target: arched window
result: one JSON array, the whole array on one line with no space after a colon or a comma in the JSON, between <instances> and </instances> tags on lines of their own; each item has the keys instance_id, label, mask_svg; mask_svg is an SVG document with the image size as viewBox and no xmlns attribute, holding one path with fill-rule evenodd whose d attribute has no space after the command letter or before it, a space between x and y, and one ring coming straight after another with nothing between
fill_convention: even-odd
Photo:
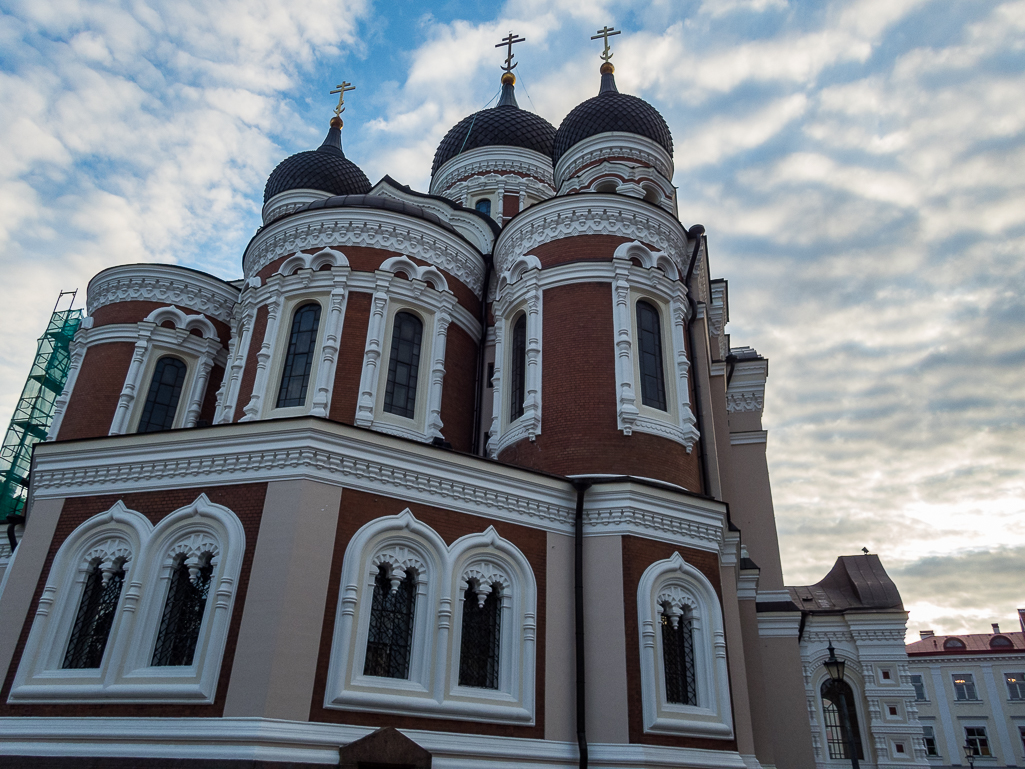
<instances>
[{"instance_id":1,"label":"arched window","mask_svg":"<svg viewBox=\"0 0 1025 769\"><path fill-rule=\"evenodd\" d=\"M293 317L288 346L277 402L277 408L295 407L305 405L310 375L314 357L321 310L319 303L310 303L298 308Z\"/></svg>"},{"instance_id":2,"label":"arched window","mask_svg":"<svg viewBox=\"0 0 1025 769\"><path fill-rule=\"evenodd\" d=\"M414 418L423 326L421 321L415 314L403 311L395 315L393 324L390 360L384 402L384 411L404 417Z\"/></svg>"},{"instance_id":3,"label":"arched window","mask_svg":"<svg viewBox=\"0 0 1025 769\"><path fill-rule=\"evenodd\" d=\"M948 649L964 649L967 647L961 639L954 637L952 637L945 640L943 644L943 648Z\"/></svg>"},{"instance_id":4,"label":"arched window","mask_svg":"<svg viewBox=\"0 0 1025 769\"><path fill-rule=\"evenodd\" d=\"M185 363L178 359L170 356L164 356L157 361L139 424L137 433L146 433L167 430L173 427L181 392L187 369Z\"/></svg>"},{"instance_id":5,"label":"arched window","mask_svg":"<svg viewBox=\"0 0 1025 769\"><path fill-rule=\"evenodd\" d=\"M98 668L101 663L119 600L125 575L122 562L115 564L94 564L88 574L63 663L62 669L79 669Z\"/></svg>"},{"instance_id":6,"label":"arched window","mask_svg":"<svg viewBox=\"0 0 1025 769\"><path fill-rule=\"evenodd\" d=\"M684 609L683 614L674 613L670 606L663 605L660 618L667 701L673 703L692 705L697 705L697 697L692 622L689 608Z\"/></svg>"},{"instance_id":7,"label":"arched window","mask_svg":"<svg viewBox=\"0 0 1025 769\"><path fill-rule=\"evenodd\" d=\"M385 567L381 565L376 576L373 592L369 631L363 675L404 679L408 678L411 652L414 608L416 590L414 573L409 572L400 579L397 572L394 579Z\"/></svg>"},{"instance_id":8,"label":"arched window","mask_svg":"<svg viewBox=\"0 0 1025 769\"><path fill-rule=\"evenodd\" d=\"M172 571L168 591L152 661L152 666L186 666L192 664L208 597L213 570L209 561L203 566L186 564L186 558L181 558Z\"/></svg>"},{"instance_id":9,"label":"arched window","mask_svg":"<svg viewBox=\"0 0 1025 769\"><path fill-rule=\"evenodd\" d=\"M820 690L821 694L828 749L830 759L851 759L848 734L850 734L856 747L859 759L864 760L854 696L851 687L845 682L829 679L823 682ZM844 727L841 711L841 697L846 703L848 721L847 728Z\"/></svg>"},{"instance_id":10,"label":"arched window","mask_svg":"<svg viewBox=\"0 0 1025 769\"><path fill-rule=\"evenodd\" d=\"M462 686L492 689L499 688L501 600L497 586L489 592L482 591L473 583L464 592L458 684Z\"/></svg>"},{"instance_id":11,"label":"arched window","mask_svg":"<svg viewBox=\"0 0 1025 769\"><path fill-rule=\"evenodd\" d=\"M514 421L524 414L526 359L526 313L520 313L515 322L513 327L511 351L510 421Z\"/></svg>"},{"instance_id":12,"label":"arched window","mask_svg":"<svg viewBox=\"0 0 1025 769\"><path fill-rule=\"evenodd\" d=\"M648 301L642 300L637 302L636 309L639 354L638 359L640 373L642 405L663 411L667 411L663 362L661 324L658 309Z\"/></svg>"},{"instance_id":13,"label":"arched window","mask_svg":"<svg viewBox=\"0 0 1025 769\"><path fill-rule=\"evenodd\" d=\"M994 636L991 640L989 644L991 648L1013 648L1013 643L1006 636Z\"/></svg>"},{"instance_id":14,"label":"arched window","mask_svg":"<svg viewBox=\"0 0 1025 769\"><path fill-rule=\"evenodd\" d=\"M475 210L485 215L490 216L491 212L491 201L487 199L478 200L475 206Z\"/></svg>"}]
</instances>

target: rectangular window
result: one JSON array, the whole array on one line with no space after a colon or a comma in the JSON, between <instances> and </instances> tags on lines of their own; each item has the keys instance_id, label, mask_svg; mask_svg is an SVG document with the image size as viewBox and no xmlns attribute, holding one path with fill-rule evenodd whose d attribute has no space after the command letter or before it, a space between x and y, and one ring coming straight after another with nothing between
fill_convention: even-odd
<instances>
[{"instance_id":1,"label":"rectangular window","mask_svg":"<svg viewBox=\"0 0 1025 769\"><path fill-rule=\"evenodd\" d=\"M891 673L889 669L881 669L881 676L882 680L887 681L891 681Z\"/></svg>"},{"instance_id":2,"label":"rectangular window","mask_svg":"<svg viewBox=\"0 0 1025 769\"><path fill-rule=\"evenodd\" d=\"M894 744L895 748L895 752L900 755L905 755L905 748L904 743L896 742Z\"/></svg>"},{"instance_id":3,"label":"rectangular window","mask_svg":"<svg viewBox=\"0 0 1025 769\"><path fill-rule=\"evenodd\" d=\"M972 674L955 674L952 676L955 690L955 699L958 701L975 701L979 699L975 688L974 679Z\"/></svg>"},{"instance_id":4,"label":"rectangular window","mask_svg":"<svg viewBox=\"0 0 1025 769\"><path fill-rule=\"evenodd\" d=\"M915 691L916 701L927 701L927 697L924 685L923 676L921 675L911 674L910 679Z\"/></svg>"},{"instance_id":5,"label":"rectangular window","mask_svg":"<svg viewBox=\"0 0 1025 769\"><path fill-rule=\"evenodd\" d=\"M934 729L932 726L923 726L925 748L928 756L939 756L936 746L936 741Z\"/></svg>"},{"instance_id":6,"label":"rectangular window","mask_svg":"<svg viewBox=\"0 0 1025 769\"><path fill-rule=\"evenodd\" d=\"M988 740L985 727L965 727L966 745L972 748L974 756L991 756Z\"/></svg>"},{"instance_id":7,"label":"rectangular window","mask_svg":"<svg viewBox=\"0 0 1025 769\"><path fill-rule=\"evenodd\" d=\"M1006 673L1005 678L1008 690L1008 695L1009 699L1018 701L1025 700L1025 673L1019 672L1017 673Z\"/></svg>"},{"instance_id":8,"label":"rectangular window","mask_svg":"<svg viewBox=\"0 0 1025 769\"><path fill-rule=\"evenodd\" d=\"M893 705L888 705L888 715L892 717L898 717L898 710L897 706Z\"/></svg>"}]
</instances>

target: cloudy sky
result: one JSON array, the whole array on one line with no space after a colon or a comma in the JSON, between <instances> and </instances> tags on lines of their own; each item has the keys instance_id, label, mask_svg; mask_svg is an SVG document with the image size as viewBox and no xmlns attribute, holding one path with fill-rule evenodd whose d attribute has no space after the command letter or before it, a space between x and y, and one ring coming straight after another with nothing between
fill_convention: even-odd
<instances>
[{"instance_id":1,"label":"cloudy sky","mask_svg":"<svg viewBox=\"0 0 1025 769\"><path fill-rule=\"evenodd\" d=\"M149 0L1 0L0 5L0 254L3 282L0 322L0 414L11 414L48 313L60 289L85 289L89 277L109 265L135 261L175 262L237 279L243 247L257 226L265 177L284 156L320 144L335 100L327 92L344 78L358 85L345 114L345 151L375 181L385 174L425 190L435 147L449 127L496 96L502 55L493 45L511 29L528 39L518 47L519 103L557 124L573 106L597 92L600 45L588 37L606 23L625 31L613 41L619 89L646 98L660 109L673 131L681 220L707 226L714 274L730 280L732 343L752 346L771 359L765 422L786 579L794 585L816 582L839 554L876 551L894 577L911 612L909 629L985 632L993 620L1015 629L1014 608L1025 605L1025 469L1023 380L1025 354L1025 2L934 0L520 0L516 2L373 0Z\"/></svg>"}]
</instances>

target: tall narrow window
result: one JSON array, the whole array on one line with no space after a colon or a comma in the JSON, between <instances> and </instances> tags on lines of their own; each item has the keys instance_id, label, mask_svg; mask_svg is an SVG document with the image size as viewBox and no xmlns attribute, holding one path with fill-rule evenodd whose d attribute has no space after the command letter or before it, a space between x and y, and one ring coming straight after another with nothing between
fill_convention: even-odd
<instances>
[{"instance_id":1,"label":"tall narrow window","mask_svg":"<svg viewBox=\"0 0 1025 769\"><path fill-rule=\"evenodd\" d=\"M914 687L916 699L918 701L927 701L927 696L922 675L912 674L910 677L913 688Z\"/></svg>"},{"instance_id":2,"label":"tall narrow window","mask_svg":"<svg viewBox=\"0 0 1025 769\"><path fill-rule=\"evenodd\" d=\"M100 564L95 564L89 571L62 667L64 669L79 669L98 668L101 663L117 607L125 575L123 565L119 564L113 569L102 569Z\"/></svg>"},{"instance_id":3,"label":"tall narrow window","mask_svg":"<svg viewBox=\"0 0 1025 769\"><path fill-rule=\"evenodd\" d=\"M638 336L638 356L642 402L643 405L667 412L664 376L661 324L658 310L650 302L642 300L637 302L636 309Z\"/></svg>"},{"instance_id":4,"label":"tall narrow window","mask_svg":"<svg viewBox=\"0 0 1025 769\"><path fill-rule=\"evenodd\" d=\"M423 326L421 320L414 314L403 311L395 315L392 332L391 353L384 402L384 411L404 417L414 418Z\"/></svg>"},{"instance_id":5,"label":"tall narrow window","mask_svg":"<svg viewBox=\"0 0 1025 769\"><path fill-rule=\"evenodd\" d=\"M173 427L181 392L187 369L185 363L174 357L166 356L159 359L156 364L137 432L144 433L167 430Z\"/></svg>"},{"instance_id":6,"label":"tall narrow window","mask_svg":"<svg viewBox=\"0 0 1025 769\"><path fill-rule=\"evenodd\" d=\"M177 563L172 572L166 601L152 661L152 666L186 666L192 664L207 601L213 569L209 563L201 567L190 569L183 559Z\"/></svg>"},{"instance_id":7,"label":"tall narrow window","mask_svg":"<svg viewBox=\"0 0 1025 769\"><path fill-rule=\"evenodd\" d=\"M1014 673L1005 673L1005 679L1008 691L1008 698L1011 700L1020 701L1025 700L1025 673L1020 672Z\"/></svg>"},{"instance_id":8,"label":"tall narrow window","mask_svg":"<svg viewBox=\"0 0 1025 769\"><path fill-rule=\"evenodd\" d=\"M510 399L510 421L514 421L523 415L524 411L526 360L526 313L520 313L513 326L511 354Z\"/></svg>"},{"instance_id":9,"label":"tall narrow window","mask_svg":"<svg viewBox=\"0 0 1025 769\"><path fill-rule=\"evenodd\" d=\"M930 726L923 726L923 737L926 750L928 756L938 756L934 727Z\"/></svg>"},{"instance_id":10,"label":"tall narrow window","mask_svg":"<svg viewBox=\"0 0 1025 769\"><path fill-rule=\"evenodd\" d=\"M973 701L978 699L973 674L953 674L952 678L955 692L955 699L959 701Z\"/></svg>"},{"instance_id":11,"label":"tall narrow window","mask_svg":"<svg viewBox=\"0 0 1025 769\"><path fill-rule=\"evenodd\" d=\"M679 615L671 613L667 607L663 607L661 618L662 646L665 674L667 702L691 705L697 704L692 620L689 614Z\"/></svg>"},{"instance_id":12,"label":"tall narrow window","mask_svg":"<svg viewBox=\"0 0 1025 769\"><path fill-rule=\"evenodd\" d=\"M965 731L966 739L965 743L966 747L970 747L974 756L982 756L987 757L992 755L989 745L985 727L965 727Z\"/></svg>"},{"instance_id":13,"label":"tall narrow window","mask_svg":"<svg viewBox=\"0 0 1025 769\"><path fill-rule=\"evenodd\" d=\"M460 652L459 685L497 690L499 683L501 600L497 586L481 602L474 585L470 585L464 593Z\"/></svg>"},{"instance_id":14,"label":"tall narrow window","mask_svg":"<svg viewBox=\"0 0 1025 769\"><path fill-rule=\"evenodd\" d=\"M364 675L404 679L408 678L412 639L415 593L415 575L407 572L402 579L393 581L384 567L380 567L376 578L373 592L369 630L364 669Z\"/></svg>"},{"instance_id":15,"label":"tall narrow window","mask_svg":"<svg viewBox=\"0 0 1025 769\"><path fill-rule=\"evenodd\" d=\"M295 407L305 405L310 375L314 357L321 310L320 304L311 303L302 306L294 313L289 339L288 348L277 401L277 408Z\"/></svg>"},{"instance_id":16,"label":"tall narrow window","mask_svg":"<svg viewBox=\"0 0 1025 769\"><path fill-rule=\"evenodd\" d=\"M823 711L829 755L831 759L850 759L848 733L856 746L859 759L864 760L863 750L861 742L853 691L846 682L836 682L830 679L822 683L821 691ZM841 697L846 702L849 721L845 730L841 715Z\"/></svg>"}]
</instances>

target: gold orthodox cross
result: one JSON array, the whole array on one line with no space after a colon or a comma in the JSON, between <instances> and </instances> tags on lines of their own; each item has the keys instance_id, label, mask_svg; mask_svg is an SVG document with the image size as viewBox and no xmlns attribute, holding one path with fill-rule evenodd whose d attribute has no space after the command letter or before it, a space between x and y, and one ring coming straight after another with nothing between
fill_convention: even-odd
<instances>
[{"instance_id":1,"label":"gold orthodox cross","mask_svg":"<svg viewBox=\"0 0 1025 769\"><path fill-rule=\"evenodd\" d=\"M505 66L501 68L506 72L511 72L519 63L513 64L512 61L514 55L512 49L513 44L517 43L524 42L526 38L516 37L511 31L510 34L494 47L499 48L508 45L508 51Z\"/></svg>"},{"instance_id":2,"label":"gold orthodox cross","mask_svg":"<svg viewBox=\"0 0 1025 769\"><path fill-rule=\"evenodd\" d=\"M344 94L349 91L355 90L356 87L349 82L343 81L343 83L338 85L335 90L330 91L330 94L339 94L339 99L338 104L334 110L336 116L339 116L344 110Z\"/></svg>"},{"instance_id":3,"label":"gold orthodox cross","mask_svg":"<svg viewBox=\"0 0 1025 769\"><path fill-rule=\"evenodd\" d=\"M596 35L593 36L589 39L594 40L601 38L604 38L604 51L601 55L601 57L605 62L609 62L613 55L610 50L608 39L608 37L621 34L621 31L616 31L613 27L609 27L606 25L603 29L598 31Z\"/></svg>"}]
</instances>

